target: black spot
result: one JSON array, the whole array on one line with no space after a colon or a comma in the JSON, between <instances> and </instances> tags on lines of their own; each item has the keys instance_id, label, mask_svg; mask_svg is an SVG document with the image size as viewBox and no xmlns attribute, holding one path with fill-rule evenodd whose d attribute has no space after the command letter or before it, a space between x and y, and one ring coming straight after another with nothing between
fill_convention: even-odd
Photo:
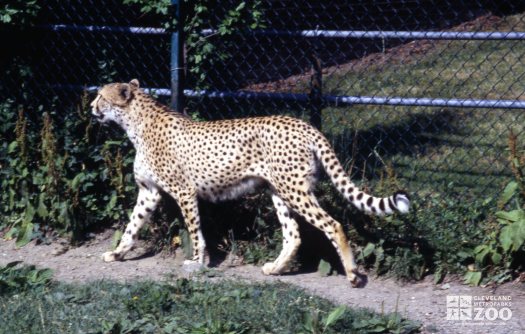
<instances>
[{"instance_id":1,"label":"black spot","mask_svg":"<svg viewBox=\"0 0 525 334\"><path fill-rule=\"evenodd\" d=\"M139 219L143 219L144 217L140 212L138 215Z\"/></svg>"},{"instance_id":2,"label":"black spot","mask_svg":"<svg viewBox=\"0 0 525 334\"><path fill-rule=\"evenodd\" d=\"M369 197L368 201L367 199L367 206L371 207L371 206L373 202L373 198L372 197Z\"/></svg>"},{"instance_id":3,"label":"black spot","mask_svg":"<svg viewBox=\"0 0 525 334\"><path fill-rule=\"evenodd\" d=\"M356 198L358 199L356 200L361 200L363 197L363 193L361 192L359 193L358 194Z\"/></svg>"}]
</instances>

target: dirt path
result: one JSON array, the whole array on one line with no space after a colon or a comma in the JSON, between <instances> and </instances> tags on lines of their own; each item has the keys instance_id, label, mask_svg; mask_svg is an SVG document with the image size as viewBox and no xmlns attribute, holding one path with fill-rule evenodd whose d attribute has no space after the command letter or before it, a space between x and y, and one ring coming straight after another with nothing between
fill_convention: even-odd
<instances>
[{"instance_id":1,"label":"dirt path","mask_svg":"<svg viewBox=\"0 0 525 334\"><path fill-rule=\"evenodd\" d=\"M390 279L377 279L371 275L366 286L360 289L352 289L343 276L322 277L317 273L301 273L276 277L267 277L261 274L260 268L248 265L232 267L224 263L213 270L216 278L242 279L249 281L280 281L293 284L332 301L354 307L366 307L379 311L391 312L397 309L403 316L423 322L423 333L525 333L525 284L509 283L494 290L486 288L475 288L451 282L444 286L435 286L430 280L414 284L402 285ZM197 275L194 271L182 266L183 256L178 253L174 256L139 256L144 250L139 248L128 256L129 260L123 262L105 263L100 260L100 255L111 247L109 234L99 236L91 243L77 248L73 248L62 254L57 255L57 245L38 245L30 244L20 249L15 249L14 242L0 240L0 266L15 260L53 269L57 280L72 282L84 282L92 280L109 279L124 281L139 279L152 279L159 280L177 277L187 277ZM498 320L492 321L469 321L465 322L446 320L447 296L470 295L475 299L484 296L511 296L511 303L512 318L507 321Z\"/></svg>"}]
</instances>

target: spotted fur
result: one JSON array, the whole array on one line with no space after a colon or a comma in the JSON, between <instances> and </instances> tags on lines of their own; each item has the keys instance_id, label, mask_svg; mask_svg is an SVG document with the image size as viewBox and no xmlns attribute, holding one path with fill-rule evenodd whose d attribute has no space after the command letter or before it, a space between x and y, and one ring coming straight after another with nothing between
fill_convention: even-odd
<instances>
[{"instance_id":1,"label":"spotted fur","mask_svg":"<svg viewBox=\"0 0 525 334\"><path fill-rule=\"evenodd\" d=\"M272 198L283 232L283 248L277 259L264 265L262 269L265 274L281 274L298 250L300 243L299 228L292 212L300 215L309 223L323 231L337 250L349 280L353 283L357 283L356 266L341 224L328 215L319 205L312 192L317 166L321 164L340 193L357 208L373 214L390 214L396 211L407 212L409 208L409 198L403 191L384 198L374 197L364 192L352 183L327 140L320 132L301 120L284 116L275 116L205 122L196 122L160 104L142 91L137 80L133 80L129 83L115 83L104 86L92 103L93 115L101 122L115 121L126 131L136 150L134 172L139 190L138 200L117 250L103 254L104 261L120 260L132 248L140 228L150 217L160 199L160 191L166 192L178 202L193 244L193 261L204 263L205 244L201 229L197 202L199 198L214 201L236 198L262 184L267 184L273 193Z\"/></svg>"}]
</instances>

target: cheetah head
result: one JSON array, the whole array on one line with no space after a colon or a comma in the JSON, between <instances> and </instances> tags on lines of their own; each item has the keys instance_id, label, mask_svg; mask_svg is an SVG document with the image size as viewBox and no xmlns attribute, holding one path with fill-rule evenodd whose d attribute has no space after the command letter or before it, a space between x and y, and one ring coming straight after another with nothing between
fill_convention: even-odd
<instances>
[{"instance_id":1,"label":"cheetah head","mask_svg":"<svg viewBox=\"0 0 525 334\"><path fill-rule=\"evenodd\" d=\"M121 124L127 108L139 87L139 82L136 78L127 83L113 83L105 85L98 92L98 96L91 102L92 112L93 116L101 123L105 123L112 121Z\"/></svg>"}]
</instances>

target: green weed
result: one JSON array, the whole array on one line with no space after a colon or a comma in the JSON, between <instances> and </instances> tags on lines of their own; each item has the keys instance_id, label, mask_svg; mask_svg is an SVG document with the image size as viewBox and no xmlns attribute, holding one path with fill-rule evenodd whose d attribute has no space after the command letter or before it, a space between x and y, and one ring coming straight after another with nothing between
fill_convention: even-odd
<instances>
[{"instance_id":1,"label":"green weed","mask_svg":"<svg viewBox=\"0 0 525 334\"><path fill-rule=\"evenodd\" d=\"M284 284L259 284L251 285L228 281L216 283L191 281L184 279L178 279L170 283L138 282L127 284L108 282L94 282L83 285L74 285L58 283L47 286L45 291L33 287L17 291L17 295L0 299L0 333L55 333L74 332L97 333L191 333L196 334L233 333L366 333L373 329L378 332L417 333L420 325L393 314L382 315L363 309L352 309L335 305L323 299L311 296L300 290Z\"/></svg>"},{"instance_id":2,"label":"green weed","mask_svg":"<svg viewBox=\"0 0 525 334\"><path fill-rule=\"evenodd\" d=\"M51 282L52 272L50 269L38 269L34 266L21 266L22 262L17 261L9 263L5 266L0 268L0 296L10 294L23 292L31 289L40 291L39 288L46 286Z\"/></svg>"},{"instance_id":3,"label":"green weed","mask_svg":"<svg viewBox=\"0 0 525 334\"><path fill-rule=\"evenodd\" d=\"M0 118L5 122L0 134L7 144L3 144L0 151L1 180L0 211L5 218L0 223L0 229L5 231L5 238L16 238L18 246L22 246L35 238L45 241L56 232L70 236L72 241L82 240L85 236L86 232L98 225L122 221L134 198L131 170L133 152L130 143L113 141L99 146L97 137L99 130L98 125L93 125L89 113L88 96L84 95L75 111L60 117L50 112L44 112L43 108L29 111L8 102L0 107Z\"/></svg>"},{"instance_id":4,"label":"green weed","mask_svg":"<svg viewBox=\"0 0 525 334\"><path fill-rule=\"evenodd\" d=\"M470 271L465 274L465 283L477 285L483 281L500 283L510 279L524 270L523 260L525 256L525 211L524 207L525 193L525 180L523 176L525 171L525 155L522 150L518 149L517 137L511 132L509 136L509 161L515 179L509 182L501 193L497 203L499 210L490 216L483 228L485 237L481 243L473 249L473 261Z\"/></svg>"}]
</instances>

